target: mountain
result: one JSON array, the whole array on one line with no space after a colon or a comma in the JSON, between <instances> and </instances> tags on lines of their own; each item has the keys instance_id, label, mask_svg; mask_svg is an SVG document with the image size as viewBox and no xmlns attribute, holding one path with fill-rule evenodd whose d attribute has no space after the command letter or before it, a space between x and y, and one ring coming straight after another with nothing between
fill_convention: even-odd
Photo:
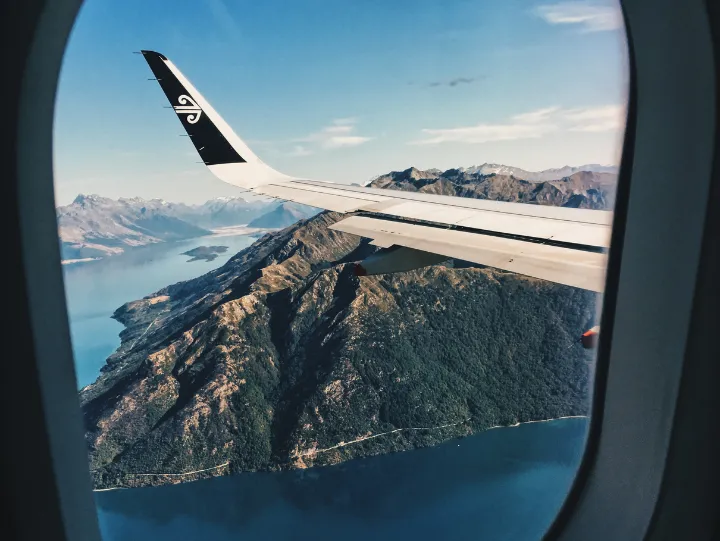
<instances>
[{"instance_id":1,"label":"mountain","mask_svg":"<svg viewBox=\"0 0 720 541\"><path fill-rule=\"evenodd\" d=\"M526 171L520 168L498 164L487 163L477 166L473 166L466 168L460 170L470 174L491 175L489 174L506 175L511 175L516 178L536 182L543 182L561 179L582 171L601 173L605 173L618 174L618 167L611 165L589 164L578 166L567 166L535 172Z\"/></svg>"},{"instance_id":2,"label":"mountain","mask_svg":"<svg viewBox=\"0 0 720 541\"><path fill-rule=\"evenodd\" d=\"M187 205L180 203L170 203L160 199L122 198L115 200L95 195L84 195L80 194L70 205L57 207L57 216L62 255L63 260L102 257L121 253L127 248L162 242L193 238L211 234L210 228L245 224L275 207L278 203L263 201L248 201L242 198L217 198L200 205Z\"/></svg>"},{"instance_id":3,"label":"mountain","mask_svg":"<svg viewBox=\"0 0 720 541\"><path fill-rule=\"evenodd\" d=\"M243 224L254 228L271 229L284 228L319 211L300 204L258 200L249 201L241 197L220 197L199 205L172 203L160 199L124 198L114 200L98 196L80 194L71 205L57 208L58 225L63 259L68 260L109 256L124 252L125 248L161 242L191 238L210 234L210 229ZM612 209L615 201L616 167L592 164L533 172L503 165L485 163L479 166L441 171L437 169L421 170L414 168L378 176L369 185L373 187L525 203L558 205L577 208Z\"/></svg>"},{"instance_id":4,"label":"mountain","mask_svg":"<svg viewBox=\"0 0 720 541\"><path fill-rule=\"evenodd\" d=\"M307 218L317 213L320 209L292 203L282 203L272 210L253 220L248 225L248 227L270 229L286 227L302 219Z\"/></svg>"},{"instance_id":5,"label":"mountain","mask_svg":"<svg viewBox=\"0 0 720 541\"><path fill-rule=\"evenodd\" d=\"M521 179L509 174L472 172L468 169L452 169L442 172L436 169L422 171L414 168L399 172L392 172L378 177L370 183L371 187L382 188L503 201L595 209L613 209L615 200L617 174L603 172L580 171L558 179L545 181L532 181Z\"/></svg>"},{"instance_id":6,"label":"mountain","mask_svg":"<svg viewBox=\"0 0 720 541\"><path fill-rule=\"evenodd\" d=\"M119 349L111 355L98 380L80 391L93 483L96 488L159 485L242 471L272 470L336 464L353 458L429 446L495 426L588 413L593 354L574 344L579 335L594 324L596 295L590 292L486 268L439 265L407 273L357 278L348 262L361 259L377 249L361 238L328 229L341 215L324 212L278 232L267 234L212 273L176 284L118 308L113 317L125 325Z\"/></svg>"},{"instance_id":7,"label":"mountain","mask_svg":"<svg viewBox=\"0 0 720 541\"><path fill-rule=\"evenodd\" d=\"M210 231L187 222L174 216L164 208L167 204L160 200L146 201L138 198L113 200L95 195L79 195L71 204L57 209L57 219L63 259L77 259L115 255L123 252L126 248L167 241L191 238L210 234Z\"/></svg>"},{"instance_id":8,"label":"mountain","mask_svg":"<svg viewBox=\"0 0 720 541\"><path fill-rule=\"evenodd\" d=\"M210 200L201 205L178 205L174 215L200 227L205 227L210 229L237 225L246 224L266 213L277 206L277 202L270 200L256 200L249 201L241 197L220 197Z\"/></svg>"}]
</instances>

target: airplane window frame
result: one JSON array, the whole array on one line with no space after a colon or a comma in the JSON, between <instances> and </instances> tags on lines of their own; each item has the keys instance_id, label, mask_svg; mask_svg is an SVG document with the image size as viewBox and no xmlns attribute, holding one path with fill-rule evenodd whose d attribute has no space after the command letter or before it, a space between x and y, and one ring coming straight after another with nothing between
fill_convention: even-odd
<instances>
[{"instance_id":1,"label":"airplane window frame","mask_svg":"<svg viewBox=\"0 0 720 541\"><path fill-rule=\"evenodd\" d=\"M663 538L662 525L666 469L688 455L674 438L674 416L692 409L694 382L713 354L709 346L708 307L698 315L703 296L695 291L699 284L713 284L707 268L717 268L717 251L709 238L719 213L717 149L713 146L717 133L718 107L716 90L718 38L718 9L710 21L704 0L655 0L649 10L644 0L623 0L631 59L631 78L628 117L604 307L589 441L573 489L545 539L624 539ZM52 169L52 127L56 86L68 36L81 0L17 0L2 7L10 16L4 18L7 62L12 116L3 127L16 145L1 149L12 180L10 192L18 204L10 233L15 235L10 254L18 262L14 277L17 308L13 327L15 362L8 365L8 381L24 378L28 385L13 385L3 397L3 417L14 432L27 440L3 450L3 478L14 491L14 527L27 538L38 538L38 531L52 531L51 539L100 540L88 473L82 423L76 391L55 220ZM677 175L694 179L693 191L677 185ZM47 504L44 520L37 520L38 500ZM12 415L12 403L28 408L22 415ZM698 196L711 193L711 178L715 199ZM698 326L699 316L705 316L706 327ZM696 341L688 350L690 332ZM665 313L664 322L651 316Z\"/></svg>"}]
</instances>

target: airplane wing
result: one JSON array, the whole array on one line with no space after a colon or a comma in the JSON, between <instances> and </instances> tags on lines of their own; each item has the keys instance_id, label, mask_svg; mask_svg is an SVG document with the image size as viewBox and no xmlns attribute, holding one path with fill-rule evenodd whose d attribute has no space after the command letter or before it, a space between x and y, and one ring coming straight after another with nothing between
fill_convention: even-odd
<instances>
[{"instance_id":1,"label":"airplane wing","mask_svg":"<svg viewBox=\"0 0 720 541\"><path fill-rule=\"evenodd\" d=\"M368 238L381 249L356 267L358 275L410 270L453 258L489 266L571 286L601 292L604 286L607 249L609 245L612 212L512 203L363 187L294 177L278 172L258 158L169 59L160 53L142 50L143 55L203 161L214 175L226 182L259 194L352 215L334 224L332 229Z\"/></svg>"}]
</instances>

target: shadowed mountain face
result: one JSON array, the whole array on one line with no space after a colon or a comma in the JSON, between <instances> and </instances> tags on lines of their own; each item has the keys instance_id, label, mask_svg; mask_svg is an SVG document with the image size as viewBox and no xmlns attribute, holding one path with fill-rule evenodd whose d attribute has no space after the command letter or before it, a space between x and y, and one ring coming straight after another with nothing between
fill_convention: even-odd
<instances>
[{"instance_id":1,"label":"shadowed mountain face","mask_svg":"<svg viewBox=\"0 0 720 541\"><path fill-rule=\"evenodd\" d=\"M327 229L341 216L325 212L260 239L220 268L198 278L170 286L119 308L113 316L125 325L120 348L112 355L97 381L81 391L93 481L97 488L174 483L233 472L330 465L358 457L428 446L493 426L587 413L593 355L572 342L594 323L596 294L490 269L436 266L408 273L357 278L348 264L376 250L360 238ZM161 474L198 472L178 477Z\"/></svg>"},{"instance_id":2,"label":"shadowed mountain face","mask_svg":"<svg viewBox=\"0 0 720 541\"><path fill-rule=\"evenodd\" d=\"M469 169L451 169L444 172L435 169L423 171L413 168L400 172L392 172L377 178L371 183L372 187L493 200L592 209L611 210L614 206L617 174L605 172L579 171L554 180L538 181L525 180L509 174L485 174Z\"/></svg>"}]
</instances>

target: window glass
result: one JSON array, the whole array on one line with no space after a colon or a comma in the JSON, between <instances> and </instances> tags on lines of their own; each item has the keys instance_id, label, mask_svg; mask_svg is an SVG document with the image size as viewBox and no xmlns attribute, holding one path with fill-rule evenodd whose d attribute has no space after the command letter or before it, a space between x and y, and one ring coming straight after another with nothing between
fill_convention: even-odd
<instances>
[{"instance_id":1,"label":"window glass","mask_svg":"<svg viewBox=\"0 0 720 541\"><path fill-rule=\"evenodd\" d=\"M57 217L79 393L85 421L89 468L105 541L185 539L443 539L534 540L542 537L565 499L580 462L588 431L603 274L624 131L627 83L627 51L620 7L616 0L554 2L538 0L233 1L87 0L79 15L65 55L56 108L55 159ZM302 194L282 186L251 191L222 181L229 147L260 185L274 174L259 166L244 145L274 169L301 179L332 181L356 191L328 196L326 184L306 184ZM382 224L374 236L341 224L350 215ZM245 143L234 150L224 137L224 120ZM380 206L349 215L369 200ZM577 269L576 257L596 274Z\"/></svg>"}]
</instances>

